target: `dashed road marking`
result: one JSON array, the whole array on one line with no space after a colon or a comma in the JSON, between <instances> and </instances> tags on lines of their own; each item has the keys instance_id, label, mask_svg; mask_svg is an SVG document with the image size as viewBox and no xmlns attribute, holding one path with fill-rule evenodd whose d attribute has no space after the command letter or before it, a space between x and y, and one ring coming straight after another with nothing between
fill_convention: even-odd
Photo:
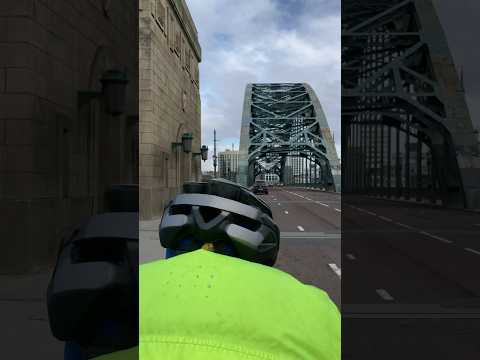
<instances>
[{"instance_id":1,"label":"dashed road marking","mask_svg":"<svg viewBox=\"0 0 480 360\"><path fill-rule=\"evenodd\" d=\"M346 254L346 257L350 260L356 260L356 257L352 254Z\"/></svg>"},{"instance_id":2,"label":"dashed road marking","mask_svg":"<svg viewBox=\"0 0 480 360\"><path fill-rule=\"evenodd\" d=\"M378 216L379 218L383 220L388 222L392 222L393 220L387 217L382 216Z\"/></svg>"},{"instance_id":3,"label":"dashed road marking","mask_svg":"<svg viewBox=\"0 0 480 360\"><path fill-rule=\"evenodd\" d=\"M285 210L284 213L288 215L289 213L289 212Z\"/></svg>"},{"instance_id":4,"label":"dashed road marking","mask_svg":"<svg viewBox=\"0 0 480 360\"><path fill-rule=\"evenodd\" d=\"M395 224L396 224L405 228L406 228L410 230L415 230L414 228L410 226L399 222L395 222Z\"/></svg>"},{"instance_id":5,"label":"dashed road marking","mask_svg":"<svg viewBox=\"0 0 480 360\"><path fill-rule=\"evenodd\" d=\"M464 250L468 251L475 254L480 255L480 251L470 248L464 248Z\"/></svg>"},{"instance_id":6,"label":"dashed road marking","mask_svg":"<svg viewBox=\"0 0 480 360\"><path fill-rule=\"evenodd\" d=\"M419 233L435 239L441 241L445 243L452 243L452 241L429 233L424 231L420 231Z\"/></svg>"},{"instance_id":7,"label":"dashed road marking","mask_svg":"<svg viewBox=\"0 0 480 360\"><path fill-rule=\"evenodd\" d=\"M384 289L376 289L376 293L384 300L388 301L392 301L395 299Z\"/></svg>"},{"instance_id":8,"label":"dashed road marking","mask_svg":"<svg viewBox=\"0 0 480 360\"><path fill-rule=\"evenodd\" d=\"M336 208L334 210L338 212L341 212L341 210Z\"/></svg>"},{"instance_id":9,"label":"dashed road marking","mask_svg":"<svg viewBox=\"0 0 480 360\"><path fill-rule=\"evenodd\" d=\"M279 207L281 204L282 203L278 203Z\"/></svg>"},{"instance_id":10,"label":"dashed road marking","mask_svg":"<svg viewBox=\"0 0 480 360\"><path fill-rule=\"evenodd\" d=\"M377 214L373 212L366 210L365 209L365 213L366 213L373 216L377 216Z\"/></svg>"},{"instance_id":11,"label":"dashed road marking","mask_svg":"<svg viewBox=\"0 0 480 360\"><path fill-rule=\"evenodd\" d=\"M316 203L326 207L330 207L329 206L328 204L321 203L323 202L316 201Z\"/></svg>"},{"instance_id":12,"label":"dashed road marking","mask_svg":"<svg viewBox=\"0 0 480 360\"><path fill-rule=\"evenodd\" d=\"M340 277L341 277L341 269L334 263L329 263L328 265L334 273Z\"/></svg>"},{"instance_id":13,"label":"dashed road marking","mask_svg":"<svg viewBox=\"0 0 480 360\"><path fill-rule=\"evenodd\" d=\"M297 226L298 230L302 232L304 232L305 231L303 227L301 226Z\"/></svg>"}]
</instances>

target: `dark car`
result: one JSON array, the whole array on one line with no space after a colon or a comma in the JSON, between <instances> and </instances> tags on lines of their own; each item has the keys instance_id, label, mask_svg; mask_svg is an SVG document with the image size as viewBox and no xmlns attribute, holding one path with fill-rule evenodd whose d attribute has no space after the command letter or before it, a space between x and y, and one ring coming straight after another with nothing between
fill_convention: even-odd
<instances>
[{"instance_id":1,"label":"dark car","mask_svg":"<svg viewBox=\"0 0 480 360\"><path fill-rule=\"evenodd\" d=\"M258 182L254 184L251 189L254 194L268 194L268 189L265 183Z\"/></svg>"}]
</instances>

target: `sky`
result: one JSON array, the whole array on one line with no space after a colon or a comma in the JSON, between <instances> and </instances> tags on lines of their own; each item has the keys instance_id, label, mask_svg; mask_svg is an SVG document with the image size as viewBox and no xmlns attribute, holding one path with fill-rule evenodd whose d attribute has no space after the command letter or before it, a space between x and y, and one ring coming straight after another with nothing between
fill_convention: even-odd
<instances>
[{"instance_id":1,"label":"sky","mask_svg":"<svg viewBox=\"0 0 480 360\"><path fill-rule=\"evenodd\" d=\"M213 129L217 129L217 152L233 146L238 150L245 87L247 83L266 82L305 82L310 84L319 98L336 142L337 151L340 157L340 20L340 0L185 0L196 26L202 51L202 61L200 65L200 90L202 106L202 143L209 147L209 160L202 165L202 170L212 170L213 140Z\"/></svg>"},{"instance_id":2,"label":"sky","mask_svg":"<svg viewBox=\"0 0 480 360\"><path fill-rule=\"evenodd\" d=\"M213 140L213 129L217 128L218 152L233 146L238 149L245 85L254 82L307 82L313 87L322 105L331 129L334 133L337 151L340 157L340 71L341 65L340 0L186 0L188 6L197 28L203 57L200 67L200 89L202 105L202 143L210 147L209 160L202 165L203 170L212 170ZM470 114L476 127L480 128L480 69L477 64L480 58L480 47L472 45L477 43L479 24L477 15L480 11L480 2L476 0L434 0L438 15L443 26L455 64L464 74L466 98Z\"/></svg>"},{"instance_id":3,"label":"sky","mask_svg":"<svg viewBox=\"0 0 480 360\"><path fill-rule=\"evenodd\" d=\"M480 1L476 0L459 0L455 1L447 0L434 0L438 16L442 25L453 60L458 71L462 70L464 81L465 95L471 118L475 128L480 130L480 68L478 65L480 61L480 48L478 45L478 35L480 32L480 23L478 20L478 14L480 14Z\"/></svg>"}]
</instances>

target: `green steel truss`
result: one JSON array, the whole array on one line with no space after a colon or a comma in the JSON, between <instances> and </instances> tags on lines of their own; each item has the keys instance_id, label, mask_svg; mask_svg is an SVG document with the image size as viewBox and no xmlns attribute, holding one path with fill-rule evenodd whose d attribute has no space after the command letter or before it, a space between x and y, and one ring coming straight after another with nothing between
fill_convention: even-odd
<instances>
[{"instance_id":1,"label":"green steel truss","mask_svg":"<svg viewBox=\"0 0 480 360\"><path fill-rule=\"evenodd\" d=\"M319 101L310 86L306 84L284 83L269 84L249 84L246 88L241 132L239 182L245 185L251 185L258 176L269 173L277 174L282 182L288 184L299 184L311 186L319 186L333 190L340 190L339 162L329 127Z\"/></svg>"},{"instance_id":2,"label":"green steel truss","mask_svg":"<svg viewBox=\"0 0 480 360\"><path fill-rule=\"evenodd\" d=\"M462 82L457 74L448 46L431 0L343 0L342 5L342 103L343 185L344 191L366 193L383 196L409 198L421 201L428 199L454 207L480 206L480 171L478 133L474 128L467 109Z\"/></svg>"}]
</instances>

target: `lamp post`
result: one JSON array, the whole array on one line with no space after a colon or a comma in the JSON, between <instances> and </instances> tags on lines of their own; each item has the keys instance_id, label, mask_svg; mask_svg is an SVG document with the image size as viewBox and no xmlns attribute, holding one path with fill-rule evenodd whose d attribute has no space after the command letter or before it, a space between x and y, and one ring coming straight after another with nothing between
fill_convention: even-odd
<instances>
[{"instance_id":1,"label":"lamp post","mask_svg":"<svg viewBox=\"0 0 480 360\"><path fill-rule=\"evenodd\" d=\"M126 73L116 69L112 69L105 72L100 80L102 86L102 90L98 92L94 91L82 91L78 92L78 101L79 107L89 103L94 99L101 98L104 102L107 113L116 116L123 114L125 112L126 102L126 92L128 81Z\"/></svg>"},{"instance_id":2,"label":"lamp post","mask_svg":"<svg viewBox=\"0 0 480 360\"><path fill-rule=\"evenodd\" d=\"M182 141L180 142L173 142L172 144L172 148L173 150L178 147L181 146L184 153L190 153L192 150L193 135L190 133L184 133L182 136Z\"/></svg>"},{"instance_id":3,"label":"lamp post","mask_svg":"<svg viewBox=\"0 0 480 360\"><path fill-rule=\"evenodd\" d=\"M182 137L182 141L183 151L186 153L190 153L192 150L193 135L190 133L184 133Z\"/></svg>"},{"instance_id":4,"label":"lamp post","mask_svg":"<svg viewBox=\"0 0 480 360\"><path fill-rule=\"evenodd\" d=\"M218 177L217 176L217 164L216 141L217 143L216 136L216 129L214 129L214 153L213 158L214 174L214 178Z\"/></svg>"},{"instance_id":5,"label":"lamp post","mask_svg":"<svg viewBox=\"0 0 480 360\"><path fill-rule=\"evenodd\" d=\"M202 146L199 153L194 153L191 155L196 156L201 156L201 158L204 162L205 161L208 159L208 147L206 145L202 145Z\"/></svg>"}]
</instances>

